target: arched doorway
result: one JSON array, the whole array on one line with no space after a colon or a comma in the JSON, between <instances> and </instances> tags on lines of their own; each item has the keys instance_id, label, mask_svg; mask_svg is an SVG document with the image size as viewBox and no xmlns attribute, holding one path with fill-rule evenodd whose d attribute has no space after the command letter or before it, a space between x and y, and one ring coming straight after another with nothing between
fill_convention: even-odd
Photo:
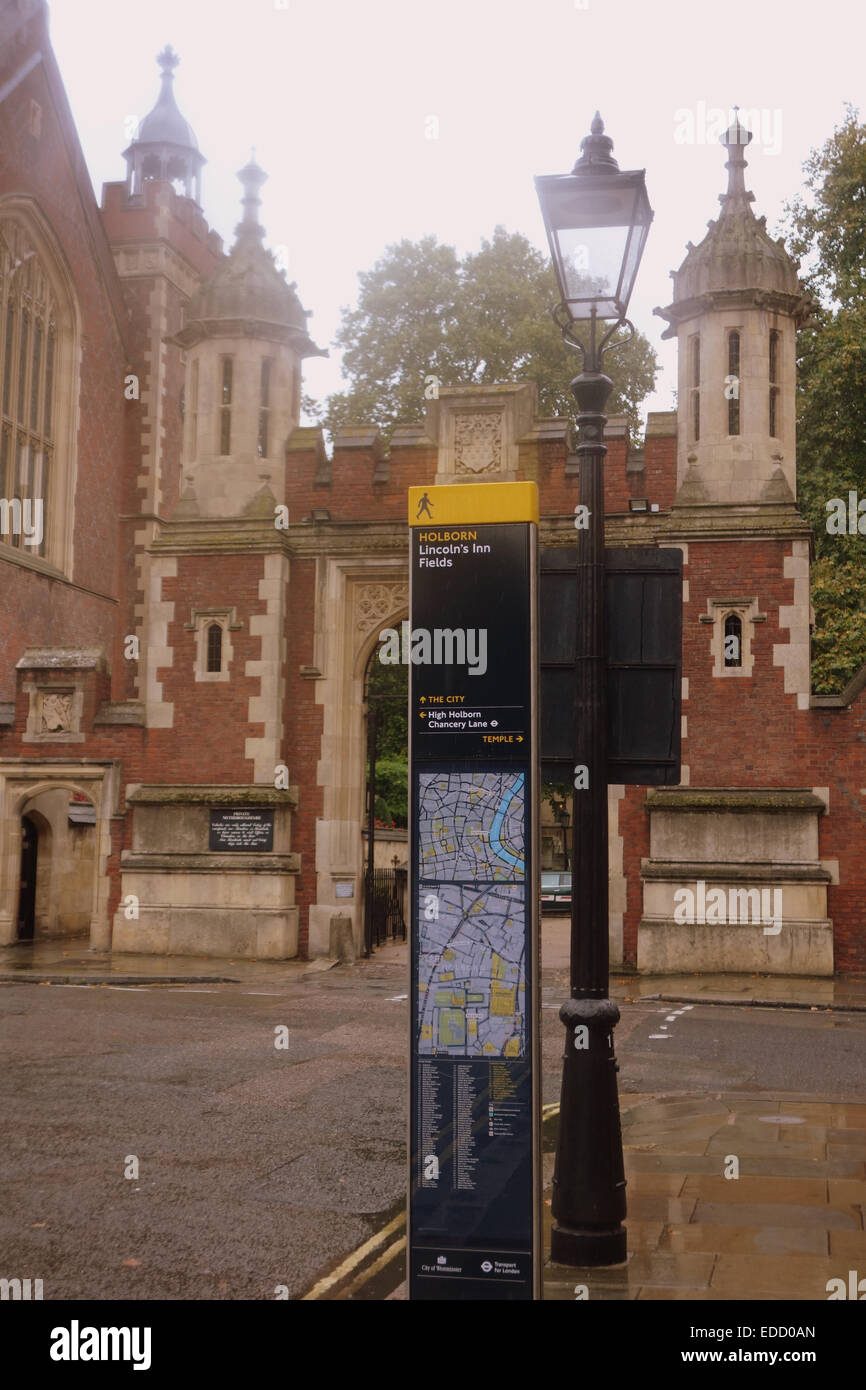
<instances>
[{"instance_id":1,"label":"arched doorway","mask_svg":"<svg viewBox=\"0 0 866 1390\"><path fill-rule=\"evenodd\" d=\"M22 834L31 839L34 826L37 836L33 939L89 935L90 949L109 950L111 939L107 908L110 892L108 865L111 854L110 810L118 804L119 763L93 760L86 765L36 764L19 768L0 765L0 946L19 941L22 852Z\"/></svg>"},{"instance_id":2,"label":"arched doorway","mask_svg":"<svg viewBox=\"0 0 866 1390\"><path fill-rule=\"evenodd\" d=\"M38 829L31 816L25 815L21 821L21 860L17 936L18 941L32 941L34 934L38 847Z\"/></svg>"},{"instance_id":3,"label":"arched doorway","mask_svg":"<svg viewBox=\"0 0 866 1390\"><path fill-rule=\"evenodd\" d=\"M21 886L19 892L18 939L46 939L83 936L89 932L93 910L96 851L95 806L84 794L63 785L44 789L25 799L21 816Z\"/></svg>"}]
</instances>

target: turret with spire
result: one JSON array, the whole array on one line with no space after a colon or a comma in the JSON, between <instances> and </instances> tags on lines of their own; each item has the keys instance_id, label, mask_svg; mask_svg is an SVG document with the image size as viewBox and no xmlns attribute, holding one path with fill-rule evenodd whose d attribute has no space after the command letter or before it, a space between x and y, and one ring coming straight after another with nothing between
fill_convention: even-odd
<instances>
[{"instance_id":1,"label":"turret with spire","mask_svg":"<svg viewBox=\"0 0 866 1390\"><path fill-rule=\"evenodd\" d=\"M140 194L145 181L153 179L182 184L185 196L200 204L201 169L205 161L199 150L195 134L178 109L173 91L174 70L181 60L168 44L157 57L161 72L161 88L156 104L140 125L136 136L124 154L127 164L127 180L130 194Z\"/></svg>"},{"instance_id":2,"label":"turret with spire","mask_svg":"<svg viewBox=\"0 0 866 1390\"><path fill-rule=\"evenodd\" d=\"M678 407L678 506L792 504L796 495L795 383L796 331L810 316L811 305L781 238L774 240L766 231L766 217L755 218L751 205L755 197L745 186L745 150L753 136L739 121L736 107L733 121L719 140L727 152L728 185L719 198L722 210L699 245L687 244L687 254L679 270L670 272L675 286L672 304L654 311L669 323L662 337L679 337Z\"/></svg>"},{"instance_id":3,"label":"turret with spire","mask_svg":"<svg viewBox=\"0 0 866 1390\"><path fill-rule=\"evenodd\" d=\"M265 230L259 221L260 190L268 177L253 155L237 175L243 188L241 220L235 230L235 243L214 274L193 293L186 308L183 328L168 340L186 351L185 422L183 466L187 481L186 504L194 497L203 517L245 515L260 489L263 467L280 497L284 482L284 444L299 421L302 359L315 355L328 355L311 340L306 323L309 313L301 305L294 283L288 283L264 244Z\"/></svg>"}]
</instances>

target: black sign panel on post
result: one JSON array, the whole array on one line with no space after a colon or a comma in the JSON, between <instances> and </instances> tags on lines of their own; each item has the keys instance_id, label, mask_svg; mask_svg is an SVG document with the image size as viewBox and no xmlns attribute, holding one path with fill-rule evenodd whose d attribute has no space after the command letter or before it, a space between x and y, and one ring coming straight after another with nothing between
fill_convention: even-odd
<instances>
[{"instance_id":1,"label":"black sign panel on post","mask_svg":"<svg viewBox=\"0 0 866 1390\"><path fill-rule=\"evenodd\" d=\"M537 490L534 484L472 484L410 490L411 557L410 620L403 631L410 662L411 1085L410 1090L409 1290L411 1299L530 1299L538 1295L540 1272L538 1240L540 1152L537 1110L538 1015L536 802L537 776L535 627Z\"/></svg>"},{"instance_id":2,"label":"black sign panel on post","mask_svg":"<svg viewBox=\"0 0 866 1390\"><path fill-rule=\"evenodd\" d=\"M637 547L606 549L608 781L615 784L677 785L681 775L682 568L681 550ZM541 758L544 781L572 783L575 734L574 687L576 547L543 548L541 556Z\"/></svg>"},{"instance_id":3,"label":"black sign panel on post","mask_svg":"<svg viewBox=\"0 0 866 1390\"><path fill-rule=\"evenodd\" d=\"M209 850L220 852L241 852L272 851L274 835L274 809L258 809L236 808L232 809L211 809L210 817Z\"/></svg>"}]
</instances>

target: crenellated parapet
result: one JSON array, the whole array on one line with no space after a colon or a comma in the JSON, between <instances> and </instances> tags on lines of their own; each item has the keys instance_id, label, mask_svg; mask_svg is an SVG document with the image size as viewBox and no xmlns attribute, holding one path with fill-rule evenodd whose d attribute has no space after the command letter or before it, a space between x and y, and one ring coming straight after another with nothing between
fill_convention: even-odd
<instances>
[{"instance_id":1,"label":"crenellated parapet","mask_svg":"<svg viewBox=\"0 0 866 1390\"><path fill-rule=\"evenodd\" d=\"M429 403L423 423L396 426L387 449L380 433L373 426L347 425L337 434L329 454L320 428L298 426L287 440L285 497L291 524L306 521L404 521L408 487L486 481L534 481L539 485L542 515L569 524L579 500L579 471L571 421L535 416L535 385L520 383L483 387L441 387L438 400ZM608 451L605 464L606 516L640 517L669 510L676 491L676 412L650 413L644 447L631 446L626 416L610 416L605 434Z\"/></svg>"}]
</instances>

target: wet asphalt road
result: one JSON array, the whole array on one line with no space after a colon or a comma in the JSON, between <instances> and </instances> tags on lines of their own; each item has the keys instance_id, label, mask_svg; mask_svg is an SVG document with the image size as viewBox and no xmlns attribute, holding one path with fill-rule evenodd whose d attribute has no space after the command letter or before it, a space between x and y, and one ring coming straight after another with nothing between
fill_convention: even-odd
<instances>
[{"instance_id":1,"label":"wet asphalt road","mask_svg":"<svg viewBox=\"0 0 866 1390\"><path fill-rule=\"evenodd\" d=\"M407 1005L405 966L374 961L316 974L276 972L272 983L128 987L0 984L0 1103L5 1119L0 1168L0 1275L43 1278L46 1299L272 1299L279 1285L297 1299L321 1273L385 1223L404 1197ZM665 1022L674 1007L654 1000L624 1003L617 1039L622 1094L708 1093L720 1089L854 1100L866 1096L866 1015L698 1005ZM558 1100L562 1028L556 1012L563 993L561 978L553 974L543 990L543 1101ZM282 1028L288 1028L288 1048L274 1046Z\"/></svg>"}]
</instances>

